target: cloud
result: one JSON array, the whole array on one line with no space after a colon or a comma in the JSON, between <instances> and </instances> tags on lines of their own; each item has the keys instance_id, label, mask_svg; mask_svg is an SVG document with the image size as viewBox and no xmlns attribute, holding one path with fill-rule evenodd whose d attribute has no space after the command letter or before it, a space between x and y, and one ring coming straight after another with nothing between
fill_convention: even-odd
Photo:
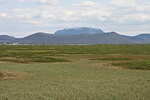
<instances>
[{"instance_id":1,"label":"cloud","mask_svg":"<svg viewBox=\"0 0 150 100\"><path fill-rule=\"evenodd\" d=\"M85 20L89 21L93 20L102 21L106 21L109 17L111 14L111 12L109 10L112 8L107 8L109 7L104 4L99 2L88 1L84 1L84 2L78 4L74 4L73 6L74 8L72 9L76 9L77 13L78 11L77 15L79 14L82 19Z\"/></svg>"},{"instance_id":2,"label":"cloud","mask_svg":"<svg viewBox=\"0 0 150 100\"><path fill-rule=\"evenodd\" d=\"M3 18L10 18L12 17L7 14L5 13L0 13L0 17Z\"/></svg>"},{"instance_id":3,"label":"cloud","mask_svg":"<svg viewBox=\"0 0 150 100\"><path fill-rule=\"evenodd\" d=\"M106 0L104 3L103 0L93 0L89 1L83 0L78 0L75 4L74 0L68 1L64 3L57 0L12 0L10 5L10 2L5 2L5 4L1 3L0 10L0 22L4 21L2 25L2 23L0 23L1 27L5 23L5 26L11 26L7 28L12 28L10 27L14 25L15 22L16 27L22 25L22 27L27 26L28 28L31 26L30 30L36 30L38 26L39 27L42 27L43 30L50 27L62 28L67 27L78 27L83 26L104 28L104 30L109 30L109 31L113 30L115 31L116 30L126 31L130 30L132 24L132 27L138 27L142 26L145 30L149 25L150 21L150 4L149 0ZM22 3L21 6L18 6L19 3ZM4 1L5 0L0 0L0 2ZM122 27L122 30L121 29L120 27ZM109 1L111 2L106 2Z\"/></svg>"},{"instance_id":4,"label":"cloud","mask_svg":"<svg viewBox=\"0 0 150 100\"><path fill-rule=\"evenodd\" d=\"M17 1L22 3L26 1L23 0L17 0Z\"/></svg>"},{"instance_id":5,"label":"cloud","mask_svg":"<svg viewBox=\"0 0 150 100\"><path fill-rule=\"evenodd\" d=\"M98 3L96 3L92 1L85 1L80 4L74 4L74 6L81 7L92 7L96 5Z\"/></svg>"},{"instance_id":6,"label":"cloud","mask_svg":"<svg viewBox=\"0 0 150 100\"><path fill-rule=\"evenodd\" d=\"M84 1L84 2L76 4L73 4L74 7L81 8L89 8L93 7L102 6L102 4L98 2L88 1Z\"/></svg>"},{"instance_id":7,"label":"cloud","mask_svg":"<svg viewBox=\"0 0 150 100\"><path fill-rule=\"evenodd\" d=\"M79 14L77 14L78 12L74 10L65 9L61 9L59 12L59 14L57 16L57 20L65 21L70 22L74 21L74 22L82 20L81 19L81 17L77 15ZM62 17L59 17L60 16Z\"/></svg>"},{"instance_id":8,"label":"cloud","mask_svg":"<svg viewBox=\"0 0 150 100\"><path fill-rule=\"evenodd\" d=\"M67 16L74 16L75 14L75 12L74 12L70 10L71 11L68 10L63 12L65 13L64 14Z\"/></svg>"},{"instance_id":9,"label":"cloud","mask_svg":"<svg viewBox=\"0 0 150 100\"><path fill-rule=\"evenodd\" d=\"M24 19L30 19L34 18L36 11L33 12L32 9L23 9L16 8L12 9L12 10L11 14L12 18L17 19L17 18Z\"/></svg>"},{"instance_id":10,"label":"cloud","mask_svg":"<svg viewBox=\"0 0 150 100\"><path fill-rule=\"evenodd\" d=\"M150 12L150 6L138 6L136 9L139 11L146 12Z\"/></svg>"},{"instance_id":11,"label":"cloud","mask_svg":"<svg viewBox=\"0 0 150 100\"><path fill-rule=\"evenodd\" d=\"M29 14L21 14L16 16L16 17L20 18L31 19L33 16Z\"/></svg>"},{"instance_id":12,"label":"cloud","mask_svg":"<svg viewBox=\"0 0 150 100\"><path fill-rule=\"evenodd\" d=\"M50 13L47 11L42 11L41 13L40 11L39 17L44 18L54 19L55 17L55 15Z\"/></svg>"},{"instance_id":13,"label":"cloud","mask_svg":"<svg viewBox=\"0 0 150 100\"><path fill-rule=\"evenodd\" d=\"M54 5L58 3L58 0L40 0L37 2L41 4Z\"/></svg>"},{"instance_id":14,"label":"cloud","mask_svg":"<svg viewBox=\"0 0 150 100\"><path fill-rule=\"evenodd\" d=\"M82 12L82 15L85 16L110 16L110 12L106 11L96 10L98 9L95 9L91 10L86 10Z\"/></svg>"},{"instance_id":15,"label":"cloud","mask_svg":"<svg viewBox=\"0 0 150 100\"><path fill-rule=\"evenodd\" d=\"M31 3L36 3L46 5L56 5L58 2L58 0L15 0L22 3L26 2Z\"/></svg>"},{"instance_id":16,"label":"cloud","mask_svg":"<svg viewBox=\"0 0 150 100\"><path fill-rule=\"evenodd\" d=\"M0 0L0 2L3 2L5 0Z\"/></svg>"},{"instance_id":17,"label":"cloud","mask_svg":"<svg viewBox=\"0 0 150 100\"><path fill-rule=\"evenodd\" d=\"M41 21L31 20L30 21L26 21L25 23L32 24L37 24L35 25L39 24L43 24L42 23Z\"/></svg>"},{"instance_id":18,"label":"cloud","mask_svg":"<svg viewBox=\"0 0 150 100\"><path fill-rule=\"evenodd\" d=\"M74 22L77 21L81 21L81 18L77 17L63 17L62 20L65 21L70 21L68 22L72 21Z\"/></svg>"},{"instance_id":19,"label":"cloud","mask_svg":"<svg viewBox=\"0 0 150 100\"><path fill-rule=\"evenodd\" d=\"M42 20L42 19L54 21L66 21L70 22L74 21L86 21L90 22L95 21L101 21L99 22L109 21L109 23L117 22L120 23L125 23L129 21L139 21L141 22L149 20L149 16L148 14L144 14L146 13L150 10L148 9L150 6L138 6L138 3L135 3L135 0L112 0L111 4L107 4L100 2L89 1L85 1L78 3L73 4L69 6L61 6L63 5L57 6L40 6L39 9L32 7L34 8L17 9L13 9L14 13L12 15L13 17L27 19L35 19L37 18ZM35 1L41 4L55 4L59 1L55 0L33 0L34 3ZM22 2L25 0L16 0ZM0 16L7 16L4 14ZM29 0L26 0L26 2L28 1L29 3ZM116 8L116 6L121 8ZM131 18L134 16L136 18ZM128 7L126 8L122 8L123 7ZM130 6L132 7L129 7Z\"/></svg>"},{"instance_id":20,"label":"cloud","mask_svg":"<svg viewBox=\"0 0 150 100\"><path fill-rule=\"evenodd\" d=\"M134 0L112 0L112 4L113 4L120 7L128 7L135 6L136 5L136 1Z\"/></svg>"},{"instance_id":21,"label":"cloud","mask_svg":"<svg viewBox=\"0 0 150 100\"><path fill-rule=\"evenodd\" d=\"M148 15L149 14L140 13L136 13L138 14L125 15L121 20L121 22L127 21L125 22L135 21L142 22L146 21L150 21L150 14Z\"/></svg>"}]
</instances>

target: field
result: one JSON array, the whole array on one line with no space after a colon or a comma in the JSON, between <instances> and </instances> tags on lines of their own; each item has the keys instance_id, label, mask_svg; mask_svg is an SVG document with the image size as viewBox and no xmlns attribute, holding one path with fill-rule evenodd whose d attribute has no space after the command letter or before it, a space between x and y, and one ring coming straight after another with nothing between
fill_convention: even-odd
<instances>
[{"instance_id":1,"label":"field","mask_svg":"<svg viewBox=\"0 0 150 100\"><path fill-rule=\"evenodd\" d=\"M0 100L150 100L150 45L93 45L77 46L69 45L61 45L53 46L55 45L23 46L11 46L1 45L0 48Z\"/></svg>"}]
</instances>

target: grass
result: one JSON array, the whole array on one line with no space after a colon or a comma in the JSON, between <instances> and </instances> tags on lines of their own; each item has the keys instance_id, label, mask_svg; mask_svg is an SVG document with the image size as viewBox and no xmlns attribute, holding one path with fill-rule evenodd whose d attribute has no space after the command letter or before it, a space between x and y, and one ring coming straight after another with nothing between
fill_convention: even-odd
<instances>
[{"instance_id":1,"label":"grass","mask_svg":"<svg viewBox=\"0 0 150 100\"><path fill-rule=\"evenodd\" d=\"M149 89L150 91L150 73L149 68L150 62L150 45L105 45L83 46L69 46L64 46L0 46L0 100L102 100L149 100L150 98ZM130 66L131 67L138 70L130 70Z\"/></svg>"},{"instance_id":2,"label":"grass","mask_svg":"<svg viewBox=\"0 0 150 100\"><path fill-rule=\"evenodd\" d=\"M130 60L134 60L130 58L115 57L103 57L105 58L101 58L91 59L94 60L102 60L115 61L119 61Z\"/></svg>"},{"instance_id":3,"label":"grass","mask_svg":"<svg viewBox=\"0 0 150 100\"><path fill-rule=\"evenodd\" d=\"M112 63L112 65L117 66L124 68L133 69L146 70L150 70L150 61L133 61L131 62L124 62L116 63Z\"/></svg>"},{"instance_id":4,"label":"grass","mask_svg":"<svg viewBox=\"0 0 150 100\"><path fill-rule=\"evenodd\" d=\"M92 100L90 99L97 100L101 99L118 100L126 99L131 100L138 100L136 99L145 100L149 100L150 97L149 92L150 86L149 82L150 78L150 72L148 71L125 70L107 67L108 66L103 65L103 62L99 63L98 61L90 61L86 60L88 61L72 62L63 63L41 64L28 64L6 63L2 63L0 66L1 70L15 71L20 72L24 72L30 74L37 75L33 77L19 78L10 80L6 80L0 81L0 99L2 100L7 98L9 100L42 100L40 99L47 100L82 100Z\"/></svg>"},{"instance_id":5,"label":"grass","mask_svg":"<svg viewBox=\"0 0 150 100\"><path fill-rule=\"evenodd\" d=\"M64 59L60 59L49 57L45 58L47 57L43 58L45 57L41 58L1 58L0 61L14 62L19 63L41 63L39 62L44 63L58 62L67 62L69 61Z\"/></svg>"},{"instance_id":6,"label":"grass","mask_svg":"<svg viewBox=\"0 0 150 100\"><path fill-rule=\"evenodd\" d=\"M30 77L34 75L29 75L29 74L23 72L19 72L9 71L0 71L0 80L2 80L15 79L24 77L28 77L31 76Z\"/></svg>"},{"instance_id":7,"label":"grass","mask_svg":"<svg viewBox=\"0 0 150 100\"><path fill-rule=\"evenodd\" d=\"M41 45L43 46L38 46L34 45L30 46L13 46L1 45L0 48L0 61L5 61L21 63L25 63L40 62L44 62L48 63L55 62L65 62L70 60L68 60L63 58L59 59L55 58L55 57L66 54L93 54L97 55L108 54L125 54L123 55L135 54L148 55L150 54L149 49L150 51L150 46L148 45L95 45L79 46L75 46L61 45L57 46L53 45L47 46ZM126 59L124 58L118 58L120 59L113 57L115 58L107 58L109 61L109 59L111 60L115 59L113 60ZM7 59L9 58L14 58L12 59ZM22 60L17 60L20 59ZM105 60L107 59L102 59Z\"/></svg>"}]
</instances>

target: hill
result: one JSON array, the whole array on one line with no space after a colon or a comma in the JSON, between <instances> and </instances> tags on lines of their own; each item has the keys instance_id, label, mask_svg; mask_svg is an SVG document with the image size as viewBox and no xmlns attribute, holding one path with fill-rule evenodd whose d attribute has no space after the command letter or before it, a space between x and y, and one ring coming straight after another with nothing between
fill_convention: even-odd
<instances>
[{"instance_id":1,"label":"hill","mask_svg":"<svg viewBox=\"0 0 150 100\"><path fill-rule=\"evenodd\" d=\"M94 28L84 27L80 27L78 28L70 28L56 31L55 34L64 35L71 35L84 34L102 34L106 33L104 32L100 29Z\"/></svg>"},{"instance_id":2,"label":"hill","mask_svg":"<svg viewBox=\"0 0 150 100\"><path fill-rule=\"evenodd\" d=\"M150 34L146 33L148 34L141 34L134 36L125 36L126 38L136 41L143 43L150 43Z\"/></svg>"},{"instance_id":3,"label":"hill","mask_svg":"<svg viewBox=\"0 0 150 100\"><path fill-rule=\"evenodd\" d=\"M10 42L16 39L14 38L16 37L6 35L0 35L0 42Z\"/></svg>"},{"instance_id":4,"label":"hill","mask_svg":"<svg viewBox=\"0 0 150 100\"><path fill-rule=\"evenodd\" d=\"M20 43L24 43L41 44L85 44L89 45L88 44L92 45L97 44L131 44L138 43L134 41L120 35L114 32L109 32L111 33L99 34L86 34L70 35L62 35L52 34L40 33L36 33L31 35L24 38L21 38L16 41L16 42Z\"/></svg>"}]
</instances>

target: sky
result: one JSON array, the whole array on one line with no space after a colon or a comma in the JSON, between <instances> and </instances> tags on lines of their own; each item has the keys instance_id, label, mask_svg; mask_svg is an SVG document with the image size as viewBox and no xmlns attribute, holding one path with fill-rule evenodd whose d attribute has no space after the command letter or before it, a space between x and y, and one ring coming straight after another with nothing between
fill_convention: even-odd
<instances>
[{"instance_id":1,"label":"sky","mask_svg":"<svg viewBox=\"0 0 150 100\"><path fill-rule=\"evenodd\" d=\"M36 32L44 32L53 34L56 31L60 29L66 28L83 27L90 27L99 28L106 32L114 31L119 33L120 34L129 35L131 36L136 35L142 33L150 33L150 0L0 0L0 35L8 35L18 37L23 37L32 34Z\"/></svg>"}]
</instances>

